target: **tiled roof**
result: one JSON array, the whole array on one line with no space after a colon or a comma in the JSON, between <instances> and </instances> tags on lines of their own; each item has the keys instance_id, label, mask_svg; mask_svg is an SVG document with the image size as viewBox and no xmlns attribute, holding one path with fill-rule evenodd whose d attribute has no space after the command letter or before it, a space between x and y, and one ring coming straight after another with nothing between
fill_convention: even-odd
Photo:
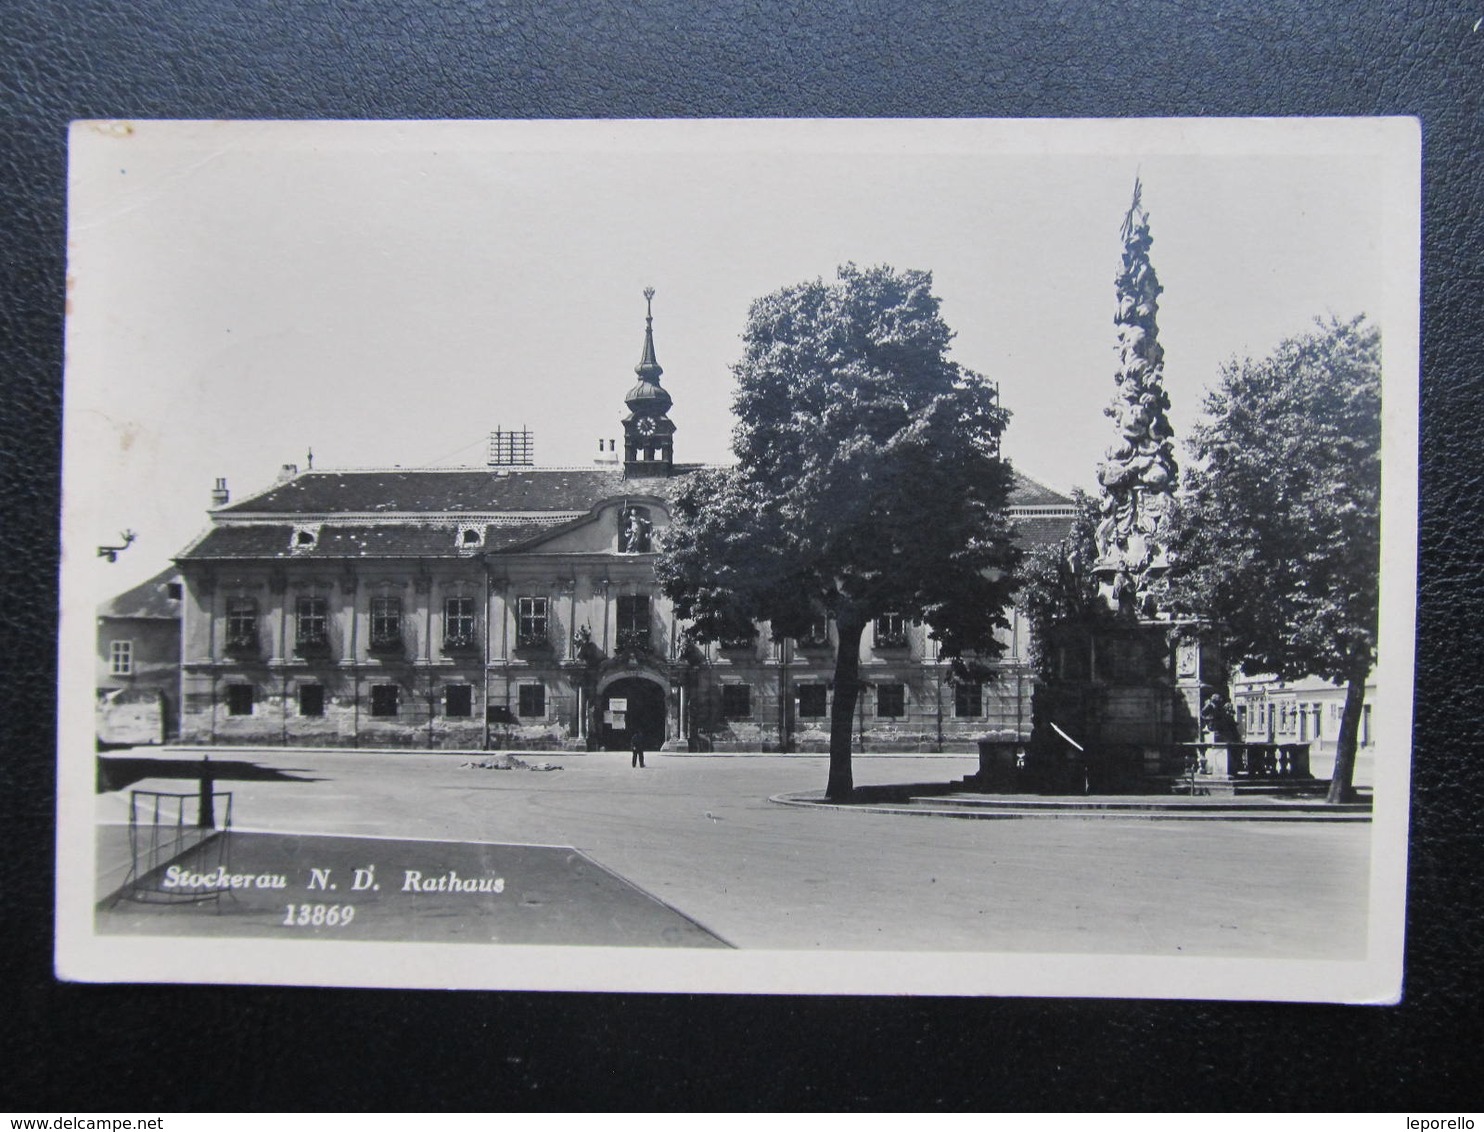
<instances>
[{"instance_id":1,"label":"tiled roof","mask_svg":"<svg viewBox=\"0 0 1484 1132\"><path fill-rule=\"evenodd\" d=\"M604 499L628 494L669 494L682 473L697 469L700 465L677 465L675 479L653 478L626 480L621 468L562 469L512 468L500 474L484 469L341 471L310 471L215 512L227 517L249 514L432 514L587 511ZM1012 506L1070 505L1071 499L1017 471L1010 501Z\"/></svg>"},{"instance_id":2,"label":"tiled roof","mask_svg":"<svg viewBox=\"0 0 1484 1132\"><path fill-rule=\"evenodd\" d=\"M638 495L669 496L696 465L677 465L675 478L626 479L620 467L560 469L512 468L498 474L487 469L334 471L308 472L216 512L212 529L180 555L182 560L249 558L295 559L467 556L480 550L498 552L519 548L587 515L605 500ZM1017 472L1008 503L1013 508L1070 508L1072 500ZM1015 519L1024 545L1037 546L1063 537L1071 518L1033 513ZM459 546L455 523L460 515L504 515L512 518L482 525L483 541L477 546ZM313 545L295 548L293 520L324 516ZM443 523L417 523L414 516L448 516ZM252 516L282 517L283 522L250 522ZM376 514L396 521L378 523Z\"/></svg>"},{"instance_id":3,"label":"tiled roof","mask_svg":"<svg viewBox=\"0 0 1484 1132\"><path fill-rule=\"evenodd\" d=\"M169 597L167 587L170 583L179 581L179 570L172 565L146 581L101 604L97 611L100 617L160 619L176 619L180 617L180 599Z\"/></svg>"},{"instance_id":4,"label":"tiled roof","mask_svg":"<svg viewBox=\"0 0 1484 1132\"><path fill-rule=\"evenodd\" d=\"M1011 494L1010 505L1015 506L1069 506L1074 503L1071 498L1017 471L1015 475L1015 484Z\"/></svg>"},{"instance_id":5,"label":"tiled roof","mask_svg":"<svg viewBox=\"0 0 1484 1132\"><path fill-rule=\"evenodd\" d=\"M1033 516L1012 519L1016 534L1015 542L1023 549L1029 551L1056 543L1067 536L1073 523L1073 516Z\"/></svg>"},{"instance_id":6,"label":"tiled roof","mask_svg":"<svg viewBox=\"0 0 1484 1132\"><path fill-rule=\"evenodd\" d=\"M247 514L466 514L523 512L585 512L604 499L629 494L668 494L674 481L661 478L626 480L621 467L581 469L508 468L499 473L486 469L341 471L309 471L214 513L229 517ZM693 466L678 466L676 471L691 470Z\"/></svg>"}]
</instances>

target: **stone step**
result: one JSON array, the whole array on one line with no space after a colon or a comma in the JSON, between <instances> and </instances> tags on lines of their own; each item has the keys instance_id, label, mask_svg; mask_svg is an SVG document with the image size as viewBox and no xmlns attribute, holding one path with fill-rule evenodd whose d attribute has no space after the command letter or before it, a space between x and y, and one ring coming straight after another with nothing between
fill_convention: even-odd
<instances>
[{"instance_id":1,"label":"stone step","mask_svg":"<svg viewBox=\"0 0 1484 1132\"><path fill-rule=\"evenodd\" d=\"M962 807L922 804L898 807L870 807L876 811L913 815L975 820L1075 820L1276 822L1333 823L1370 822L1370 810L1354 810L1329 807L1332 812L1232 809L1214 811L1203 809L1146 809L1026 808L1004 806Z\"/></svg>"},{"instance_id":2,"label":"stone step","mask_svg":"<svg viewBox=\"0 0 1484 1132\"><path fill-rule=\"evenodd\" d=\"M1294 801L1265 798L1229 799L1162 797L1056 797L958 793L949 795L913 795L908 803L914 806L928 805L955 808L1010 809L1032 811L1158 811L1231 813L1252 812L1287 814L1369 814L1372 808L1369 800L1332 805L1318 800Z\"/></svg>"}]
</instances>

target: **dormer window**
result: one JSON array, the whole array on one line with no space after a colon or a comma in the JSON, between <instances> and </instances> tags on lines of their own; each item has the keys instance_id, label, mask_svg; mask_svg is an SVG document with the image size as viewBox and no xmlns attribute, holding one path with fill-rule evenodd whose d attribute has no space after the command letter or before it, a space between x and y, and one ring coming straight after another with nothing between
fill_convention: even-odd
<instances>
[{"instance_id":1,"label":"dormer window","mask_svg":"<svg viewBox=\"0 0 1484 1132\"><path fill-rule=\"evenodd\" d=\"M293 529L290 542L290 550L295 553L304 553L314 549L317 544L319 535L319 525L296 525Z\"/></svg>"},{"instance_id":2,"label":"dormer window","mask_svg":"<svg viewBox=\"0 0 1484 1132\"><path fill-rule=\"evenodd\" d=\"M483 545L483 529L478 526L465 524L459 526L456 542L457 546L462 549L470 549L477 548Z\"/></svg>"}]
</instances>

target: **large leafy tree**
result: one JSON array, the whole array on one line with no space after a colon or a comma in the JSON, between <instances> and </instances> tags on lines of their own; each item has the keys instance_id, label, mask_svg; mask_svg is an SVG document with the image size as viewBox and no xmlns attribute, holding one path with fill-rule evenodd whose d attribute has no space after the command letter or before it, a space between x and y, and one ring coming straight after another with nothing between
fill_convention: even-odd
<instances>
[{"instance_id":1,"label":"large leafy tree","mask_svg":"<svg viewBox=\"0 0 1484 1132\"><path fill-rule=\"evenodd\" d=\"M1102 515L1099 499L1077 488L1071 496L1077 513L1063 539L1037 547L1027 554L1019 572L1016 604L1028 621L1030 661L1043 680L1053 675L1054 638L1058 630L1076 629L1084 639L1097 627L1116 619L1101 593L1094 566L1098 558L1096 534Z\"/></svg>"},{"instance_id":2,"label":"large leafy tree","mask_svg":"<svg viewBox=\"0 0 1484 1132\"><path fill-rule=\"evenodd\" d=\"M1289 680L1312 674L1347 687L1328 800L1341 801L1350 795L1365 686L1376 657L1380 547L1380 335L1365 319L1321 323L1311 333L1283 342L1270 358L1229 363L1205 406L1208 419L1190 437L1196 462L1189 472L1174 591L1179 600L1224 626L1234 658L1248 672L1268 672Z\"/></svg>"},{"instance_id":3,"label":"large leafy tree","mask_svg":"<svg viewBox=\"0 0 1484 1132\"><path fill-rule=\"evenodd\" d=\"M752 303L736 378L735 466L698 473L679 492L657 570L661 585L702 640L732 634L743 624L766 619L777 636L801 636L820 616L834 618L837 636L827 796L839 800L852 794L851 723L859 691L859 651L863 630L872 619L890 611L926 622L948 656L975 650L995 656L1017 558L1004 508L1012 480L997 443L1007 418L989 381L947 358L952 334L940 315L929 272L846 265L833 283L819 280L781 289Z\"/></svg>"}]
</instances>

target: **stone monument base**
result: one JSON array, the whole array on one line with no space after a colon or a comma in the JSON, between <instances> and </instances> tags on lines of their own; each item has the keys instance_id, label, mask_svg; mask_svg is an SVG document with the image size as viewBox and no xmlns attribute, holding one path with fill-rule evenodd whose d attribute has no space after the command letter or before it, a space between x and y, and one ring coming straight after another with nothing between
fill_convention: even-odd
<instances>
[{"instance_id":1,"label":"stone monument base","mask_svg":"<svg viewBox=\"0 0 1484 1132\"><path fill-rule=\"evenodd\" d=\"M1201 742L1201 704L1212 691L1225 688L1226 677L1213 632L1199 623L1129 617L1057 627L1049 642L1052 673L1037 686L1033 707L1033 732L1018 781L1027 788L1053 793L1090 794L1164 793L1188 775L1190 745Z\"/></svg>"}]
</instances>

